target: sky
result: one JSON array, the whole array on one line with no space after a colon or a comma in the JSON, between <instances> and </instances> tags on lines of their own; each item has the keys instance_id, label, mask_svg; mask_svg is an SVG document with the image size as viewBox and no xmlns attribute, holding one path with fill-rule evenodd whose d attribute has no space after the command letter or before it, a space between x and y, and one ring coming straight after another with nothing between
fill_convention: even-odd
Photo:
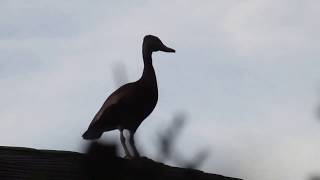
<instances>
[{"instance_id":1,"label":"sky","mask_svg":"<svg viewBox=\"0 0 320 180\"><path fill-rule=\"evenodd\" d=\"M251 180L305 180L314 175L320 175L320 119L316 112L320 106L319 41L320 24L318 20L320 1L312 0L303 1L295 0L262 0L258 1L242 0L214 0L192 1L179 0L149 1L144 0L130 1L71 1L2 0L0 4L0 135L0 145L76 151L82 151L86 141L82 140L81 136L108 95L120 85L115 82L114 68L121 65L127 75L127 81L135 81L141 76L143 67L141 52L142 38L148 34L156 35L168 46L176 50L176 54L154 53L153 62L156 71L159 89L159 99L156 109L140 126L136 135L138 148L146 157L155 158L157 153L156 139L158 134L168 125L177 114L185 114L188 120L177 142L177 150L189 159L201 149L209 149L211 154L200 169L209 172ZM118 143L119 133L116 131L104 133L102 141L113 141Z\"/></svg>"}]
</instances>

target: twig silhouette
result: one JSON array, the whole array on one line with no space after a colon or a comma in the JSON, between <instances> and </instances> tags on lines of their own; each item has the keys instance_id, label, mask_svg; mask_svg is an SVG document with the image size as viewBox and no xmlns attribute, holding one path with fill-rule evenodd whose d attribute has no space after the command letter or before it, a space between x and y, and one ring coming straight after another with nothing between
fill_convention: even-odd
<instances>
[{"instance_id":1,"label":"twig silhouette","mask_svg":"<svg viewBox=\"0 0 320 180\"><path fill-rule=\"evenodd\" d=\"M191 160L186 160L183 154L175 149L175 147L177 139L181 133L186 121L186 117L185 114L181 113L174 116L174 117L171 125L161 132L159 134L157 144L159 149L158 154L158 160L160 161L164 161L171 160L180 165L187 168L197 168L207 159L209 155L209 151L207 150L200 150L196 155L195 154Z\"/></svg>"}]
</instances>

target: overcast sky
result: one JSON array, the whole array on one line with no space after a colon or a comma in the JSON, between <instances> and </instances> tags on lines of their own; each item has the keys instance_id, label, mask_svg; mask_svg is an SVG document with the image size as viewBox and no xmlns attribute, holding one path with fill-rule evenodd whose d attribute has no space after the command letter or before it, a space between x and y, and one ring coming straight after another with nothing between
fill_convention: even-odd
<instances>
[{"instance_id":1,"label":"overcast sky","mask_svg":"<svg viewBox=\"0 0 320 180\"><path fill-rule=\"evenodd\" d=\"M320 1L314 0L301 1L297 0L269 0L251 1L247 0L159 1L79 1L71 1L1 0L0 5L0 120L0 145L80 151L85 143L81 136L107 96L117 88L112 68L120 64L124 64L128 77L128 81L136 81L141 75L143 66L141 54L142 38L147 34L152 34L161 38L164 43L178 51L174 54L159 53L153 54L153 61L156 71L159 89L159 100L156 109L143 123L137 131L138 148L147 156L153 159L156 155L155 139L164 126L170 123L175 114L185 113L188 121L179 138L177 149L188 157L205 148L210 149L210 156L201 168L208 172L243 178L249 180L303 180L314 174L320 173L320 122L316 114L320 104L320 34L319 12ZM118 132L107 132L103 137L104 142L109 139L118 140Z\"/></svg>"}]
</instances>

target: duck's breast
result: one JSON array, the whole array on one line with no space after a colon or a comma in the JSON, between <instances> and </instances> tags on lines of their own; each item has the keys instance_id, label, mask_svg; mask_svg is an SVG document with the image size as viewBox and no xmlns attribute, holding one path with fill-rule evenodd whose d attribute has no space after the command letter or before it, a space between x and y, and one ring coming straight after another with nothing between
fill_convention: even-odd
<instances>
[{"instance_id":1,"label":"duck's breast","mask_svg":"<svg viewBox=\"0 0 320 180\"><path fill-rule=\"evenodd\" d=\"M134 130L138 128L138 127L145 118L149 116L154 109L157 103L158 99L158 92L157 88L152 87L148 86L144 86L142 87L138 87L136 92L135 93L134 103L131 104L130 108L128 108L125 116L123 124L125 124L125 128Z\"/></svg>"}]
</instances>

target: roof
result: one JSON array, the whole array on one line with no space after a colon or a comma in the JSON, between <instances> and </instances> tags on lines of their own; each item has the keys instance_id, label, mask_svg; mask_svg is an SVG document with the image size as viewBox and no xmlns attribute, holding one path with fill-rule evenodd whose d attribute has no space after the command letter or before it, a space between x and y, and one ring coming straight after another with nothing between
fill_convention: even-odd
<instances>
[{"instance_id":1,"label":"roof","mask_svg":"<svg viewBox=\"0 0 320 180\"><path fill-rule=\"evenodd\" d=\"M225 177L220 175L210 174L197 170L182 168L168 166L164 164L156 162L150 159L143 157L130 160L121 158L116 156L116 150L114 146L103 145L99 144L93 144L88 150L88 154L66 151L44 150L30 149L32 148L12 147L0 146L0 179L62 179L71 180L75 179L79 180L90 179L118 179L122 180L137 179L164 179L168 180L173 179L180 179L186 180L190 179L211 180L240 180L233 178Z\"/></svg>"}]
</instances>

